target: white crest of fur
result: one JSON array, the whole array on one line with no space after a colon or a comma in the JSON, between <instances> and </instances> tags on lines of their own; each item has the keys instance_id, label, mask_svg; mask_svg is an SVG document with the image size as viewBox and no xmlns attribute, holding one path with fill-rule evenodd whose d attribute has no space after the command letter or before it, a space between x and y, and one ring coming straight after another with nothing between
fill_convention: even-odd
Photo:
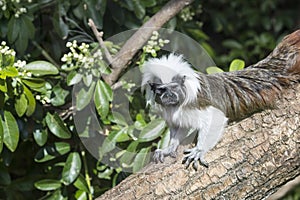
<instances>
[{"instance_id":1,"label":"white crest of fur","mask_svg":"<svg viewBox=\"0 0 300 200\"><path fill-rule=\"evenodd\" d=\"M197 98L197 94L200 89L200 83L198 79L198 75L196 73L186 61L184 61L181 55L170 54L170 55L159 58L153 58L146 61L143 67L143 76L142 85L145 86L148 81L153 82L156 78L160 79L164 83L170 83L172 80L172 78L178 75L186 77L184 82L186 90L186 98L183 105L185 105L196 100ZM151 95L152 94L146 94L146 98L151 98ZM148 90L146 93L150 92ZM146 100L151 101L151 99Z\"/></svg>"}]
</instances>

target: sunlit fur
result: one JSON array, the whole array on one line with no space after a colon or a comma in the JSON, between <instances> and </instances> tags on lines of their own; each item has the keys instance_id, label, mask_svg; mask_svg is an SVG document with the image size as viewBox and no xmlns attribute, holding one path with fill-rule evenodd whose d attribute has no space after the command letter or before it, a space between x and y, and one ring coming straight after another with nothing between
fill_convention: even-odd
<instances>
[{"instance_id":1,"label":"sunlit fur","mask_svg":"<svg viewBox=\"0 0 300 200\"><path fill-rule=\"evenodd\" d=\"M202 92L207 93L207 91L203 91L201 87L202 79L190 66L180 55L170 54L159 59L157 58L151 59L146 62L143 69L143 79L142 84L146 91L146 97L148 102L157 109L160 114L166 121L170 130L170 142L167 148L156 150L153 157L155 162L163 162L164 157L170 155L174 155L180 142L185 138L190 130L197 130L198 140L196 146L187 150L186 160L183 162L187 165L192 162L194 162L193 166L197 169L197 160L199 160L201 164L207 167L208 165L204 158L205 153L215 146L221 137L227 122L227 118L221 110L212 106L199 106L199 94ZM168 102L167 96L163 96L173 94L174 101L170 101Z\"/></svg>"}]
</instances>

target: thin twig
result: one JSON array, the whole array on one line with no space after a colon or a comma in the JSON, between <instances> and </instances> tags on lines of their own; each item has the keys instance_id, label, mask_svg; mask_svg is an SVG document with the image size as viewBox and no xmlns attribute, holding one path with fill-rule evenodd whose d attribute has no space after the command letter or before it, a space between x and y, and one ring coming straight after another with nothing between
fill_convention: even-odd
<instances>
[{"instance_id":1,"label":"thin twig","mask_svg":"<svg viewBox=\"0 0 300 200\"><path fill-rule=\"evenodd\" d=\"M112 67L113 69L114 67L113 62L113 58L106 47L102 38L103 36L103 32L100 32L98 31L96 26L92 19L89 19L88 25L90 26L100 46L104 51L105 56L108 62Z\"/></svg>"},{"instance_id":2,"label":"thin twig","mask_svg":"<svg viewBox=\"0 0 300 200\"><path fill-rule=\"evenodd\" d=\"M37 42L34 41L32 42L35 47L39 49L41 53L47 60L53 64L58 68L61 66L48 54L48 52L43 49L44 48L40 46Z\"/></svg>"}]
</instances>

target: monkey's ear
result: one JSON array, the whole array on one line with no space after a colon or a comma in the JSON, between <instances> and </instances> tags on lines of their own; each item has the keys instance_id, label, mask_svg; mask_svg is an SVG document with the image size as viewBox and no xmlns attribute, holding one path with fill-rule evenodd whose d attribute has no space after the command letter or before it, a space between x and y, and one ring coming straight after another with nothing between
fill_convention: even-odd
<instances>
[{"instance_id":1,"label":"monkey's ear","mask_svg":"<svg viewBox=\"0 0 300 200\"><path fill-rule=\"evenodd\" d=\"M185 74L184 76L176 75L178 76L173 77L172 81L178 83L178 84L183 85L186 79L186 78Z\"/></svg>"}]
</instances>

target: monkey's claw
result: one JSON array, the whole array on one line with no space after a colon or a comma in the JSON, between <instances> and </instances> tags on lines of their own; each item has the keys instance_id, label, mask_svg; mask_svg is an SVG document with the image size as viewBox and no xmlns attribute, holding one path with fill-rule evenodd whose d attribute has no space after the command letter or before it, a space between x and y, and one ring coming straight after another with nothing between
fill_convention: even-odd
<instances>
[{"instance_id":1,"label":"monkey's claw","mask_svg":"<svg viewBox=\"0 0 300 200\"><path fill-rule=\"evenodd\" d=\"M198 162L199 160L200 164L207 168L208 168L208 164L205 160L204 157L205 153L201 150L196 147L194 147L194 148L186 150L183 152L186 154L183 159L183 161L182 163L188 168L191 163L193 163L193 167L196 171L198 168Z\"/></svg>"},{"instance_id":2,"label":"monkey's claw","mask_svg":"<svg viewBox=\"0 0 300 200\"><path fill-rule=\"evenodd\" d=\"M164 155L161 149L156 149L153 156L153 161L154 159L155 163L161 162L162 164L164 161Z\"/></svg>"},{"instance_id":3,"label":"monkey's claw","mask_svg":"<svg viewBox=\"0 0 300 200\"><path fill-rule=\"evenodd\" d=\"M163 163L164 161L165 156L169 156L175 158L176 158L177 154L175 151L170 151L170 149L156 149L153 156L153 160L157 163L159 162Z\"/></svg>"}]
</instances>

